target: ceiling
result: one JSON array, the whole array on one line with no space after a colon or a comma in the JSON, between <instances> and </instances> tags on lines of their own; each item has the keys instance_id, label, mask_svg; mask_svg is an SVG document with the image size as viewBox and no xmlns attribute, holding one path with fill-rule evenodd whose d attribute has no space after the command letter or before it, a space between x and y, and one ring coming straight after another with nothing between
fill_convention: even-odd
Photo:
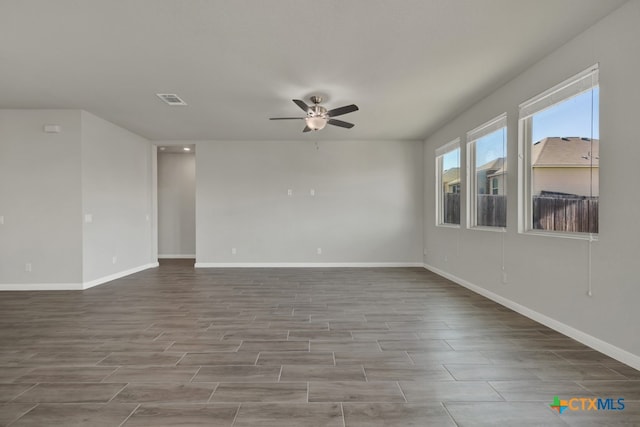
<instances>
[{"instance_id":1,"label":"ceiling","mask_svg":"<svg viewBox=\"0 0 640 427\"><path fill-rule=\"evenodd\" d=\"M625 2L621 0L270 0L0 0L0 108L58 108L83 109L150 139L173 140L339 140L424 139L438 127ZM268 121L268 117L304 115L291 99L307 99L312 94L325 95L327 108L356 103L361 110L339 118L356 123L351 130L329 126L320 132L302 133L303 121ZM155 93L176 93L189 104L185 107L169 107L157 98Z\"/></svg>"}]
</instances>

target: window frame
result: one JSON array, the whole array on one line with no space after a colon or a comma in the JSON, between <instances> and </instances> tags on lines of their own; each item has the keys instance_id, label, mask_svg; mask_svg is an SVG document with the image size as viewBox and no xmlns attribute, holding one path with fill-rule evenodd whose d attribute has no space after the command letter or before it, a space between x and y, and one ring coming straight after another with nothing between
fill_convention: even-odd
<instances>
[{"instance_id":1,"label":"window frame","mask_svg":"<svg viewBox=\"0 0 640 427\"><path fill-rule=\"evenodd\" d=\"M504 129L506 141L504 143L504 156L507 157L508 136L507 113L505 112L468 132L466 137L467 157L466 156L467 164L466 170L467 178L467 229L506 232L506 226L477 225L477 193L478 185L476 171L476 142L480 139L497 131Z\"/></svg>"},{"instance_id":2,"label":"window frame","mask_svg":"<svg viewBox=\"0 0 640 427\"><path fill-rule=\"evenodd\" d=\"M461 161L460 157L461 155L460 138L457 138L441 146L435 150L435 216L435 224L437 227L456 228L460 228L461 224L461 217L459 223L444 223L444 197L442 177L443 173L443 159L445 155L457 149L459 152L459 161L458 165L459 171L461 175ZM460 175L460 190L458 194L462 193L461 183L462 183Z\"/></svg>"},{"instance_id":3,"label":"window frame","mask_svg":"<svg viewBox=\"0 0 640 427\"><path fill-rule=\"evenodd\" d=\"M599 63L584 70L524 102L519 105L518 130L518 233L531 235L594 241L598 241L598 233L545 230L535 229L533 225L533 183L531 157L532 153L532 124L534 115L593 89L599 86Z\"/></svg>"}]
</instances>

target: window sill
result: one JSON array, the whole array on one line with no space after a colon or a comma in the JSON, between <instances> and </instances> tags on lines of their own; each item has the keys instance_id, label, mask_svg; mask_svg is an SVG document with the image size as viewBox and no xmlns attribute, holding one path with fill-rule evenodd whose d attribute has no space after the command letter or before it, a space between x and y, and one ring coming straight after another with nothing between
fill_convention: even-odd
<instances>
[{"instance_id":1,"label":"window sill","mask_svg":"<svg viewBox=\"0 0 640 427\"><path fill-rule=\"evenodd\" d=\"M467 228L470 230L486 231L493 232L503 233L507 232L506 227L501 227L481 226L473 226Z\"/></svg>"},{"instance_id":2,"label":"window sill","mask_svg":"<svg viewBox=\"0 0 640 427\"><path fill-rule=\"evenodd\" d=\"M436 224L436 227L448 228L455 229L460 229L460 225L458 224L449 224L443 223L445 224Z\"/></svg>"},{"instance_id":3,"label":"window sill","mask_svg":"<svg viewBox=\"0 0 640 427\"><path fill-rule=\"evenodd\" d=\"M549 237L589 241L598 241L598 234L582 233L577 233L555 232L551 231L529 230L524 231L519 234L538 236Z\"/></svg>"}]
</instances>

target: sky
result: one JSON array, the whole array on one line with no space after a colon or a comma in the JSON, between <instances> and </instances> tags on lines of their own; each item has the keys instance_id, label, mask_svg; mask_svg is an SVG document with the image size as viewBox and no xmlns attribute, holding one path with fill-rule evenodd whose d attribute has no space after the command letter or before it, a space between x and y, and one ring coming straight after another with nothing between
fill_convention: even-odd
<instances>
[{"instance_id":1,"label":"sky","mask_svg":"<svg viewBox=\"0 0 640 427\"><path fill-rule=\"evenodd\" d=\"M533 117L533 136L532 141L536 142L546 137L583 137L599 139L599 88L597 87L592 90L590 90L552 107L537 114ZM593 130L592 127L592 102L593 104Z\"/></svg>"},{"instance_id":2,"label":"sky","mask_svg":"<svg viewBox=\"0 0 640 427\"><path fill-rule=\"evenodd\" d=\"M590 90L540 112L533 116L533 135L532 142L536 142L546 137L583 137L599 139L599 86ZM482 165L492 160L503 156L503 140L505 133L502 129L479 139L476 143L476 166ZM459 167L459 151L448 153L443 156L443 169L446 170L453 167Z\"/></svg>"}]
</instances>

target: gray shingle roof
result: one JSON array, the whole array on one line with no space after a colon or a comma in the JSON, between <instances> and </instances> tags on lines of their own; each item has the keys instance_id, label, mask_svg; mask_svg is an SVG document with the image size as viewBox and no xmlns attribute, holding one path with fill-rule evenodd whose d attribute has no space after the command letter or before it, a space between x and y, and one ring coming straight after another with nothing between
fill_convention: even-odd
<instances>
[{"instance_id":1,"label":"gray shingle roof","mask_svg":"<svg viewBox=\"0 0 640 427\"><path fill-rule=\"evenodd\" d=\"M599 166L599 140L586 138L574 137L563 138L559 137L549 137L541 140L533 145L532 150L532 166L537 167L582 167Z\"/></svg>"}]
</instances>

